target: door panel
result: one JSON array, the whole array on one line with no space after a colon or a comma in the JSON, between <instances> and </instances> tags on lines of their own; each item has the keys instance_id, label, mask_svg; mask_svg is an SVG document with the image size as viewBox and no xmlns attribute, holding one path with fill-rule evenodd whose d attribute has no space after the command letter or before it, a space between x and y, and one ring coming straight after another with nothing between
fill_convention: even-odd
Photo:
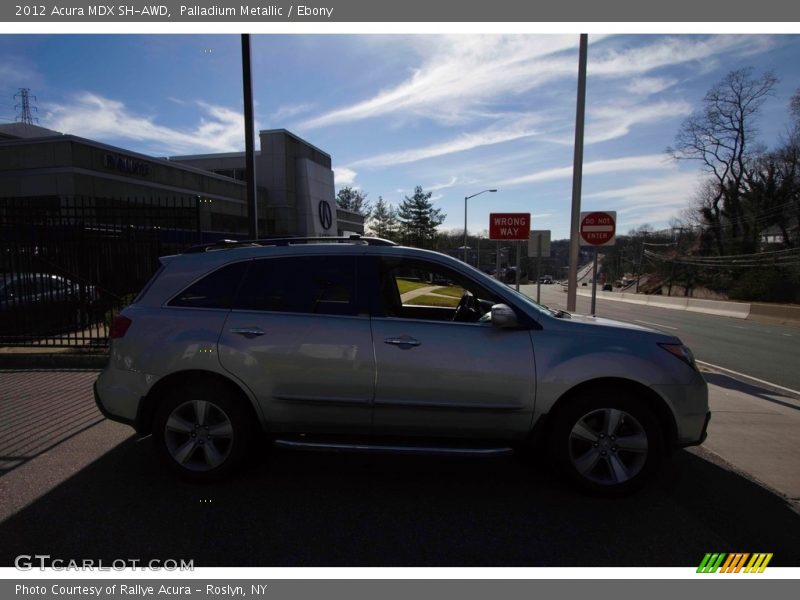
<instances>
[{"instance_id":1,"label":"door panel","mask_svg":"<svg viewBox=\"0 0 800 600\"><path fill-rule=\"evenodd\" d=\"M219 355L222 366L248 385L257 398L267 421L267 425L271 430L355 433L367 433L370 427L371 403L374 390L375 368L369 319L365 317L349 317L232 311L225 324L219 343ZM246 330L255 328L262 330L262 335L235 333L231 330Z\"/></svg>"},{"instance_id":2,"label":"door panel","mask_svg":"<svg viewBox=\"0 0 800 600\"><path fill-rule=\"evenodd\" d=\"M381 434L396 434L506 437L510 435L523 435L529 431L535 397L535 369L530 333L526 330L504 330L485 324L442 322L388 318L372 318L372 325L377 365L377 382L374 406L374 432Z\"/></svg>"},{"instance_id":3,"label":"door panel","mask_svg":"<svg viewBox=\"0 0 800 600\"><path fill-rule=\"evenodd\" d=\"M260 404L269 428L284 431L366 433L370 430L372 400L374 392L375 364L369 319L358 295L357 284L356 257L327 254L269 258L254 260L246 275L219 340L219 354L222 365L250 387Z\"/></svg>"}]
</instances>

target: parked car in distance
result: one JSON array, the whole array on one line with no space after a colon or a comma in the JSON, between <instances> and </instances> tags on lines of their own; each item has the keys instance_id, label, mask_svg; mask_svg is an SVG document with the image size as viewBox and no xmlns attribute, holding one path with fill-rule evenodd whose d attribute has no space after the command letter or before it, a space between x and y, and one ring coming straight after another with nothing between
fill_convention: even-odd
<instances>
[{"instance_id":1,"label":"parked car in distance","mask_svg":"<svg viewBox=\"0 0 800 600\"><path fill-rule=\"evenodd\" d=\"M605 283L602 288L602 291L613 291L613 287L611 283Z\"/></svg>"},{"instance_id":2,"label":"parked car in distance","mask_svg":"<svg viewBox=\"0 0 800 600\"><path fill-rule=\"evenodd\" d=\"M86 325L99 298L95 286L78 282L64 276L48 273L23 272L9 273L0 273L0 339L6 343L12 343L20 338L46 334Z\"/></svg>"},{"instance_id":3,"label":"parked car in distance","mask_svg":"<svg viewBox=\"0 0 800 600\"><path fill-rule=\"evenodd\" d=\"M554 282L552 276L548 275L544 275L539 278L539 283L544 284L553 284Z\"/></svg>"},{"instance_id":4,"label":"parked car in distance","mask_svg":"<svg viewBox=\"0 0 800 600\"><path fill-rule=\"evenodd\" d=\"M162 266L139 295L112 323L110 361L95 383L95 399L104 416L133 426L140 435L153 435L159 455L170 469L192 480L218 479L233 470L248 453L262 451L253 441L265 434L281 448L487 455L528 448L545 453L554 468L581 489L612 494L635 491L659 469L670 448L701 444L710 418L706 385L689 351L676 336L630 324L552 310L456 259L434 252L398 246L384 240L351 238L274 240L207 245L161 259ZM431 286L430 281L448 281L448 286Z\"/></svg>"}]
</instances>

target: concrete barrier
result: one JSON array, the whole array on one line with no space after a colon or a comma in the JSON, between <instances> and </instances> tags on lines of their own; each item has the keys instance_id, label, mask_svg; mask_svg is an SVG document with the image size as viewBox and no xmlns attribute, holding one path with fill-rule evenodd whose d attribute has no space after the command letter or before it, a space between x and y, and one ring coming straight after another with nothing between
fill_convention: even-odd
<instances>
[{"instance_id":1,"label":"concrete barrier","mask_svg":"<svg viewBox=\"0 0 800 600\"><path fill-rule=\"evenodd\" d=\"M735 302L698 299L690 298L688 304L687 311L703 313L742 319L747 319L751 311L751 304Z\"/></svg>"},{"instance_id":2,"label":"concrete barrier","mask_svg":"<svg viewBox=\"0 0 800 600\"><path fill-rule=\"evenodd\" d=\"M770 324L796 326L800 327L800 305L784 305L737 302L678 297L667 297L656 295L637 294L628 292L607 292L597 291L597 299L644 305L662 308L722 316L731 318L744 319ZM577 289L577 294L583 297L591 297L591 290L584 289Z\"/></svg>"},{"instance_id":3,"label":"concrete barrier","mask_svg":"<svg viewBox=\"0 0 800 600\"><path fill-rule=\"evenodd\" d=\"M748 319L769 324L776 324L800 326L800 306L794 305L780 305L752 303Z\"/></svg>"},{"instance_id":4,"label":"concrete barrier","mask_svg":"<svg viewBox=\"0 0 800 600\"><path fill-rule=\"evenodd\" d=\"M649 295L624 292L597 292L597 297L604 300L617 301L674 310L680 310L743 319L747 319L751 311L751 304L745 303L699 299L683 297L668 297L657 295ZM591 291L579 290L578 294L582 296L591 296ZM797 323L800 323L800 307L798 307Z\"/></svg>"},{"instance_id":5,"label":"concrete barrier","mask_svg":"<svg viewBox=\"0 0 800 600\"><path fill-rule=\"evenodd\" d=\"M686 310L688 305L688 298L682 297L667 297L655 295L647 295L648 299L648 306L678 310Z\"/></svg>"}]
</instances>

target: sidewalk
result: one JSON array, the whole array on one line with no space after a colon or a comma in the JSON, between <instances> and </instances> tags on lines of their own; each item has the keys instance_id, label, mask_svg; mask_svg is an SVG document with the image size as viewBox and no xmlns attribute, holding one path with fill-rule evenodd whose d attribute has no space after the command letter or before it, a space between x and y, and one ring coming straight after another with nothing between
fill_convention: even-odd
<instances>
[{"instance_id":1,"label":"sidewalk","mask_svg":"<svg viewBox=\"0 0 800 600\"><path fill-rule=\"evenodd\" d=\"M108 361L108 348L86 348L47 346L26 347L22 346L0 346L0 369L30 369L35 368L48 369L71 368L82 368L103 369Z\"/></svg>"},{"instance_id":2,"label":"sidewalk","mask_svg":"<svg viewBox=\"0 0 800 600\"><path fill-rule=\"evenodd\" d=\"M790 500L796 508L800 508L800 406L799 400L739 381L721 373L703 372L709 387L712 416L708 431L708 438L701 448L715 454L738 470L746 474Z\"/></svg>"}]
</instances>

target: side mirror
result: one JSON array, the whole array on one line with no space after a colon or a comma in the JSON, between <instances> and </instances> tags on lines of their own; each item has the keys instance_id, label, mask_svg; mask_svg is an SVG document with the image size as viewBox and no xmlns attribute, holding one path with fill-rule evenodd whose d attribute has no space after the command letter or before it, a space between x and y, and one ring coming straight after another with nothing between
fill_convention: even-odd
<instances>
[{"instance_id":1,"label":"side mirror","mask_svg":"<svg viewBox=\"0 0 800 600\"><path fill-rule=\"evenodd\" d=\"M507 304L494 304L491 309L491 322L494 327L503 328L513 328L518 326L518 322L516 314Z\"/></svg>"}]
</instances>

